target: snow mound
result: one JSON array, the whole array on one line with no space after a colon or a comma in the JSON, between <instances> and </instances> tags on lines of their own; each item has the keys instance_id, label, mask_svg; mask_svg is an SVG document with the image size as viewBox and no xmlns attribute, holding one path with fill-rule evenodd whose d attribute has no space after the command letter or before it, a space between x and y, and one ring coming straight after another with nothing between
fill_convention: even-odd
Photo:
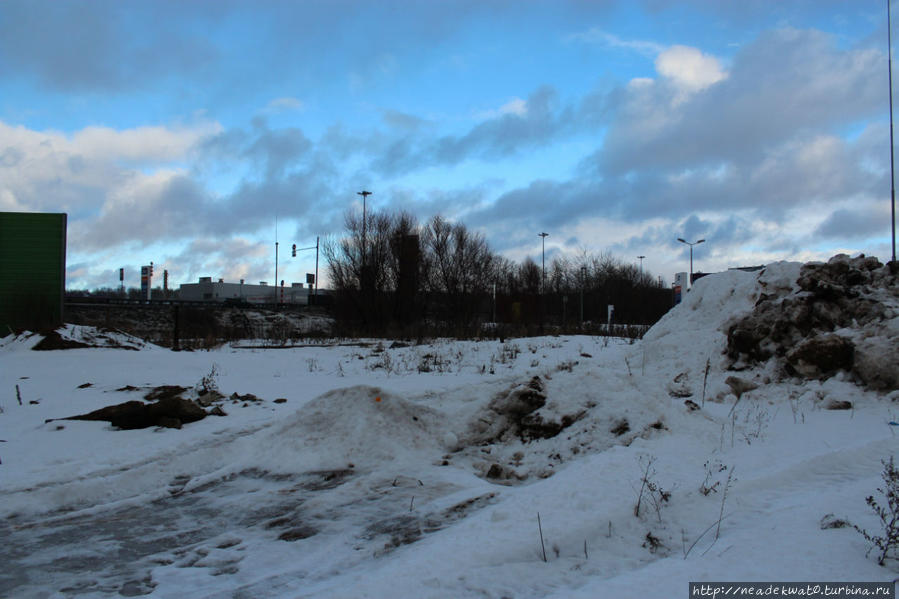
<instances>
[{"instance_id":1,"label":"snow mound","mask_svg":"<svg viewBox=\"0 0 899 599\"><path fill-rule=\"evenodd\" d=\"M25 348L40 351L70 349L95 348L108 348L132 350L138 350L147 349L155 346L137 337L123 332L88 326L66 324L56 329L45 333L35 333L27 331L15 336L8 336L0 340L0 347L8 350Z\"/></svg>"},{"instance_id":2,"label":"snow mound","mask_svg":"<svg viewBox=\"0 0 899 599\"><path fill-rule=\"evenodd\" d=\"M650 368L668 381L669 391L675 397L688 397L698 394L707 364L714 373L724 373L729 365L725 357L728 325L733 319L750 313L761 292L760 281L761 277L777 288L789 287L799 271L800 264L781 262L770 265L764 274L734 270L709 275L698 280L682 302L671 310L645 334L639 348L639 354L634 355L634 363L640 365L641 371Z\"/></svg>"},{"instance_id":3,"label":"snow mound","mask_svg":"<svg viewBox=\"0 0 899 599\"><path fill-rule=\"evenodd\" d=\"M765 363L774 364L776 374L782 377L825 380L839 373L847 373L851 380L872 390L889 391L899 389L899 374L893 358L899 351L899 263L892 262L884 266L875 258L837 255L826 263L810 263L801 266L792 284L785 280L766 278L767 270L758 278L760 292L751 312L733 319L726 329L728 368L739 370Z\"/></svg>"},{"instance_id":4,"label":"snow mound","mask_svg":"<svg viewBox=\"0 0 899 599\"><path fill-rule=\"evenodd\" d=\"M699 279L684 300L648 331L637 351L630 354L645 368L648 364L666 377L669 396L680 398L698 397L722 400L731 395L739 396L736 386L766 384L778 379L825 380L837 375L869 389L886 392L899 389L899 371L890 357L899 352L899 262L883 265L874 258L839 255L824 263L777 262L758 272L728 271ZM738 379L727 374L744 370L752 380Z\"/></svg>"},{"instance_id":5,"label":"snow mound","mask_svg":"<svg viewBox=\"0 0 899 599\"><path fill-rule=\"evenodd\" d=\"M587 454L601 453L616 446L628 446L640 439L648 439L663 434L672 415L666 406L640 392L626 373L609 373L586 364L572 372L562 371L553 376L546 374L499 391L491 398L477 403L477 409L470 414L464 428L458 429L459 442L454 453L443 457L455 465L463 464L491 483L510 485L551 477L567 463Z\"/></svg>"},{"instance_id":6,"label":"snow mound","mask_svg":"<svg viewBox=\"0 0 899 599\"><path fill-rule=\"evenodd\" d=\"M307 403L291 417L270 432L271 442L281 446L288 446L301 455L306 455L314 448L316 456L330 462L316 467L380 464L386 461L420 456L424 453L431 457L442 449L446 428L445 420L439 412L376 387L362 385L330 391Z\"/></svg>"}]
</instances>

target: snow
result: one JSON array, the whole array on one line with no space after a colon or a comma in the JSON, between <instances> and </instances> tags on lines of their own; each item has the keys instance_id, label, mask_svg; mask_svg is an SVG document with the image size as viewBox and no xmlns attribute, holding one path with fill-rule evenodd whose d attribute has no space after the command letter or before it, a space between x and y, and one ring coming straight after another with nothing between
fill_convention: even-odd
<instances>
[{"instance_id":1,"label":"snow","mask_svg":"<svg viewBox=\"0 0 899 599\"><path fill-rule=\"evenodd\" d=\"M375 339L262 350L252 343L209 351L173 352L121 335L68 325L60 336L96 347L32 352L40 337L25 335L0 339L0 535L0 597L89 597L146 595L157 597L685 597L689 581L890 581L896 578L896 562L878 567L861 535L851 528L821 529L821 520L828 513L874 532L878 522L864 501L881 484L881 461L896 453L897 394L866 390L845 373L811 382L783 377L770 362L733 373L724 354L728 324L751 311L763 290L795 291L801 265L781 262L760 273L728 272L706 277L640 341L579 336L470 341L435 340L424 345L396 346ZM181 385L195 398L203 377L219 386L225 416L211 416L177 429L118 430L104 422L59 419L142 397L156 385ZM667 502L644 490L639 517L635 510L646 466L654 488L671 493ZM759 386L737 397L727 379L734 375ZM851 400L852 410L824 410L828 399ZM564 427L556 436L534 438L546 425ZM899 301L885 307L889 317L899 314ZM529 400L541 405L521 419ZM228 398L253 393L260 401Z\"/></svg>"}]
</instances>

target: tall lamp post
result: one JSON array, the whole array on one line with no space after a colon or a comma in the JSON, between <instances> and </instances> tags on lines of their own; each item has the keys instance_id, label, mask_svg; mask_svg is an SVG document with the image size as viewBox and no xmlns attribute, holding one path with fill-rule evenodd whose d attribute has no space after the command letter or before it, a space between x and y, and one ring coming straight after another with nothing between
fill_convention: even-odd
<instances>
[{"instance_id":1,"label":"tall lamp post","mask_svg":"<svg viewBox=\"0 0 899 599\"><path fill-rule=\"evenodd\" d=\"M586 266L581 266L580 270L581 274L580 295L580 325L583 329L584 313L584 289L586 282L586 273L587 271Z\"/></svg>"},{"instance_id":2,"label":"tall lamp post","mask_svg":"<svg viewBox=\"0 0 899 599\"><path fill-rule=\"evenodd\" d=\"M678 241L690 246L690 269L689 282L690 288L692 288L693 280L693 246L705 242L705 239L701 239L697 241L693 242L688 242L682 238L677 238Z\"/></svg>"},{"instance_id":3,"label":"tall lamp post","mask_svg":"<svg viewBox=\"0 0 899 599\"><path fill-rule=\"evenodd\" d=\"M647 256L643 255L639 255L638 258L640 261L640 266L638 286L637 285L638 292L638 296L640 307L639 313L641 325L644 321L643 306L643 259Z\"/></svg>"},{"instance_id":4,"label":"tall lamp post","mask_svg":"<svg viewBox=\"0 0 899 599\"><path fill-rule=\"evenodd\" d=\"M538 234L542 239L542 270L541 279L540 302L540 332L543 333L543 329L545 317L545 239L549 234L545 232L542 232Z\"/></svg>"},{"instance_id":5,"label":"tall lamp post","mask_svg":"<svg viewBox=\"0 0 899 599\"><path fill-rule=\"evenodd\" d=\"M363 197L363 215L362 238L362 270L361 277L364 281L366 274L367 233L366 210L366 202L367 196L372 195L372 192L364 190L356 193ZM360 280L360 286L364 288L364 282Z\"/></svg>"},{"instance_id":6,"label":"tall lamp post","mask_svg":"<svg viewBox=\"0 0 899 599\"><path fill-rule=\"evenodd\" d=\"M891 46L891 27L890 6L891 0L887 0L888 26L888 66L889 72L888 76L889 90L890 139L891 180L891 218L892 240L892 261L896 261L897 257L896 252L895 198L894 152L893 133L892 87Z\"/></svg>"},{"instance_id":7,"label":"tall lamp post","mask_svg":"<svg viewBox=\"0 0 899 599\"><path fill-rule=\"evenodd\" d=\"M542 239L542 271L541 290L541 294L545 294L545 239L549 234L545 232L542 232L538 234Z\"/></svg>"}]
</instances>

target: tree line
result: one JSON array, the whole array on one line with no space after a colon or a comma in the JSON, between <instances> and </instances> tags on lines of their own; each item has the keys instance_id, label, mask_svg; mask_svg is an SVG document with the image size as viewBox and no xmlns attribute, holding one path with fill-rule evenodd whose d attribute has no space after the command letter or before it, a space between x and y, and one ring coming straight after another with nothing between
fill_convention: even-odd
<instances>
[{"instance_id":1,"label":"tree line","mask_svg":"<svg viewBox=\"0 0 899 599\"><path fill-rule=\"evenodd\" d=\"M584 252L574 257L554 257L544 269L529 257L519 264L492 251L483 234L468 229L462 222L451 222L438 215L420 224L411 213L378 211L363 215L349 210L344 217L344 235L324 241L323 252L333 293L336 319L354 333L414 335L422 331L469 335L486 323L501 323L511 333L533 333L549 328L556 330L597 332L608 320L608 306L615 306L611 321L616 324L652 324L672 306L672 291L662 287L649 273L606 254L594 255Z\"/></svg>"}]
</instances>

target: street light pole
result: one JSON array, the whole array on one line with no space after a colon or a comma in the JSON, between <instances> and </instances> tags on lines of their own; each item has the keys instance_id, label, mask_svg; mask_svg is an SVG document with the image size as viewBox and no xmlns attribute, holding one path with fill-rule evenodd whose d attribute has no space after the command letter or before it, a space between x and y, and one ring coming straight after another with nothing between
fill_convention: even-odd
<instances>
[{"instance_id":1,"label":"street light pole","mask_svg":"<svg viewBox=\"0 0 899 599\"><path fill-rule=\"evenodd\" d=\"M892 100L892 81L891 52L891 29L890 6L890 0L887 0L888 26L888 43L889 95L890 133L891 182L891 218L892 240L892 261L896 261L896 241L895 208L895 186L894 163L893 119Z\"/></svg>"},{"instance_id":2,"label":"street light pole","mask_svg":"<svg viewBox=\"0 0 899 599\"><path fill-rule=\"evenodd\" d=\"M542 273L541 290L541 294L545 294L545 237L549 235L547 232L542 232L537 235L542 237Z\"/></svg>"},{"instance_id":3,"label":"street light pole","mask_svg":"<svg viewBox=\"0 0 899 599\"><path fill-rule=\"evenodd\" d=\"M274 283L275 291L275 303L278 303L278 252L279 248L278 237L278 219L276 213L275 220L275 279Z\"/></svg>"},{"instance_id":4,"label":"street light pole","mask_svg":"<svg viewBox=\"0 0 899 599\"><path fill-rule=\"evenodd\" d=\"M586 266L582 266L580 270L581 270L580 300L580 322L581 328L583 327L584 315L584 289L586 282Z\"/></svg>"},{"instance_id":5,"label":"street light pole","mask_svg":"<svg viewBox=\"0 0 899 599\"><path fill-rule=\"evenodd\" d=\"M641 255L637 257L640 261L640 280L642 283L643 269L643 260L645 257L645 255Z\"/></svg>"},{"instance_id":6,"label":"street light pole","mask_svg":"<svg viewBox=\"0 0 899 599\"><path fill-rule=\"evenodd\" d=\"M693 279L693 246L705 242L705 239L701 239L695 242L690 243L681 238L676 239L681 242L690 246L690 266L689 285L692 289Z\"/></svg>"},{"instance_id":7,"label":"street light pole","mask_svg":"<svg viewBox=\"0 0 899 599\"><path fill-rule=\"evenodd\" d=\"M372 192L364 190L356 193L363 197L363 215L362 238L362 268L361 279L365 279L367 245L367 233L366 210L366 202L367 196L372 195ZM360 286L364 288L364 282L360 280Z\"/></svg>"}]
</instances>

